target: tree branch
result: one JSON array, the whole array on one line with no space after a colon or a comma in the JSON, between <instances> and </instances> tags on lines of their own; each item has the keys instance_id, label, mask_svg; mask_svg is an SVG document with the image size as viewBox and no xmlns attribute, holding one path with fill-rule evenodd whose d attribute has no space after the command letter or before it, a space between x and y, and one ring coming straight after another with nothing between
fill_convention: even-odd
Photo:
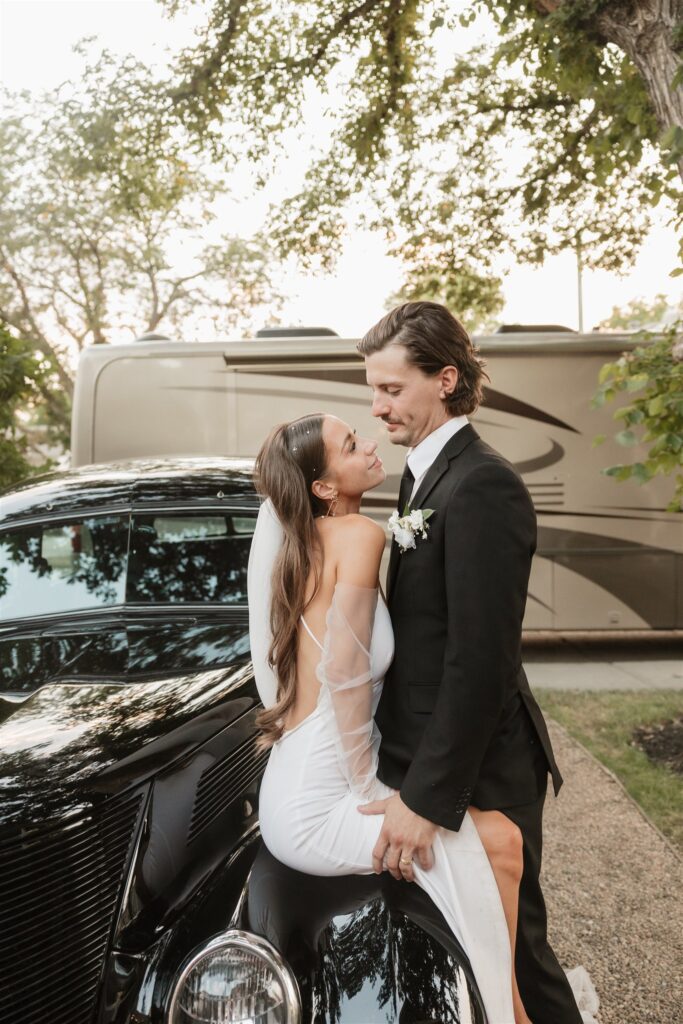
<instances>
[{"instance_id":1,"label":"tree branch","mask_svg":"<svg viewBox=\"0 0 683 1024\"><path fill-rule=\"evenodd\" d=\"M79 349L82 350L83 344L88 331L79 332L69 324L68 320L65 315L60 312L56 304L53 304L53 308L57 322L62 329L70 335L77 344Z\"/></svg>"},{"instance_id":2,"label":"tree branch","mask_svg":"<svg viewBox=\"0 0 683 1024\"><path fill-rule=\"evenodd\" d=\"M173 101L186 99L195 95L199 92L218 75L237 32L240 13L247 0L230 0L228 11L228 19L226 27L220 35L211 53L202 65L195 70L187 84L171 91L170 95Z\"/></svg>"},{"instance_id":3,"label":"tree branch","mask_svg":"<svg viewBox=\"0 0 683 1024\"><path fill-rule=\"evenodd\" d=\"M383 6L384 0L363 0L365 1L344 12L332 26L313 52L295 60L282 59L268 63L262 71L245 79L248 84L263 82L275 71L289 69L304 74L314 69L326 54L331 44L355 21L379 7ZM238 26L238 16L245 0L232 0L227 26L219 38L210 55L199 68L195 70L188 83L170 92L173 102L191 98L213 81L220 71L228 50L236 34Z\"/></svg>"},{"instance_id":4,"label":"tree branch","mask_svg":"<svg viewBox=\"0 0 683 1024\"><path fill-rule=\"evenodd\" d=\"M511 199L530 185L546 180L563 167L576 152L581 141L589 134L590 130L598 119L598 112L595 106L584 121L580 128L574 132L569 142L562 151L554 160L547 164L536 174L517 185L501 189L489 195L497 201L501 199Z\"/></svg>"},{"instance_id":5,"label":"tree branch","mask_svg":"<svg viewBox=\"0 0 683 1024\"><path fill-rule=\"evenodd\" d=\"M369 13L375 8L383 5L383 0L364 0L364 2L345 12L334 24L323 39L317 49L310 55L295 62L295 66L310 69L319 63L325 55L331 43L355 20Z\"/></svg>"},{"instance_id":6,"label":"tree branch","mask_svg":"<svg viewBox=\"0 0 683 1024\"><path fill-rule=\"evenodd\" d=\"M0 259L2 259L2 267L11 278L20 296L23 314L26 322L31 328L32 340L49 360L53 366L65 391L71 396L73 392L73 382L61 363L56 353L36 321L31 308L27 290L22 280L10 262L4 249L0 245ZM22 329L22 333L27 333Z\"/></svg>"},{"instance_id":7,"label":"tree branch","mask_svg":"<svg viewBox=\"0 0 683 1024\"><path fill-rule=\"evenodd\" d=\"M204 269L193 274L185 276L176 280L173 284L169 296L160 309L157 319L149 325L148 329L153 330L166 315L173 304L180 296L182 290L182 286L189 281L206 276L208 270Z\"/></svg>"}]
</instances>

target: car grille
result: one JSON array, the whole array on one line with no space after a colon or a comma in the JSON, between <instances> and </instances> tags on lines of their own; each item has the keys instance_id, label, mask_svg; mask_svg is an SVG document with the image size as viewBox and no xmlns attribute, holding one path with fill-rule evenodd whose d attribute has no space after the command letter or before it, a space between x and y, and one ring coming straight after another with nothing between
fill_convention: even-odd
<instances>
[{"instance_id":1,"label":"car grille","mask_svg":"<svg viewBox=\"0 0 683 1024\"><path fill-rule=\"evenodd\" d=\"M93 1018L101 972L131 845L137 830L142 804L142 794L111 800L99 811L91 811L56 827L36 830L0 844L0 964L4 976L0 990L0 1020L5 1024L89 1024Z\"/></svg>"},{"instance_id":2,"label":"car grille","mask_svg":"<svg viewBox=\"0 0 683 1024\"><path fill-rule=\"evenodd\" d=\"M194 840L198 835L263 773L269 754L269 750L261 751L256 750L256 736L252 736L224 758L205 770L199 779L188 837L188 844Z\"/></svg>"}]
</instances>

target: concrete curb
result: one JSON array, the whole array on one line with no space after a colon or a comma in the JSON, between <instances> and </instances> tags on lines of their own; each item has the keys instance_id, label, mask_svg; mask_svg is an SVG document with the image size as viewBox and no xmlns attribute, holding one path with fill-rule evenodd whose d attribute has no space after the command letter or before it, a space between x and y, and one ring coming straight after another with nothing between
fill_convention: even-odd
<instances>
[{"instance_id":1,"label":"concrete curb","mask_svg":"<svg viewBox=\"0 0 683 1024\"><path fill-rule=\"evenodd\" d=\"M655 645L659 643L683 642L683 629L653 630L637 630L568 630L564 631L542 630L533 630L523 631L522 638L523 647L527 646L567 643L595 644L614 643L623 643L626 647L630 643L651 643Z\"/></svg>"}]
</instances>

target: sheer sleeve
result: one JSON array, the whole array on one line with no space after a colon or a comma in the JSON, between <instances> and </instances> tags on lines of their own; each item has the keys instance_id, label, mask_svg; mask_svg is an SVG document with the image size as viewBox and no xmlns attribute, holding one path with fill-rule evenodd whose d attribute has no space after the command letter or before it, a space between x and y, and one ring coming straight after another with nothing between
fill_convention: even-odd
<instances>
[{"instance_id":1,"label":"sheer sleeve","mask_svg":"<svg viewBox=\"0 0 683 1024\"><path fill-rule=\"evenodd\" d=\"M370 650L378 593L378 589L337 582L327 617L322 657L317 669L317 676L321 684L320 702L329 705L330 715L336 726L336 745L340 764L351 789L359 797L368 797L375 782L380 735L373 720L373 687Z\"/></svg>"}]
</instances>

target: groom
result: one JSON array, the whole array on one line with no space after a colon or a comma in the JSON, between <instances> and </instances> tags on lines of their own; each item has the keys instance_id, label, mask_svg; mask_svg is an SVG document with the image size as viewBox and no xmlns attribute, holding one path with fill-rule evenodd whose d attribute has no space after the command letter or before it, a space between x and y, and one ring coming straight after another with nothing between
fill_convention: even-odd
<instances>
[{"instance_id":1,"label":"groom","mask_svg":"<svg viewBox=\"0 0 683 1024\"><path fill-rule=\"evenodd\" d=\"M530 496L515 469L498 453L483 442L467 418L480 404L485 373L466 331L444 306L430 302L412 302L399 306L377 323L358 344L373 395L372 413L385 423L392 443L410 447L398 497L400 515L409 500L411 509L433 509L426 538L416 535L415 547L402 551L393 540L386 592L395 635L395 654L375 719L382 735L378 776L399 795L364 807L365 813L385 813L384 826L373 855L377 871L385 861L394 876L412 878L411 857L416 857L424 868L431 866L431 845L437 826L458 831L469 804L483 810L500 810L519 826L523 836L524 870L521 883L516 951L517 980L526 1011L535 1024L580 1024L581 1018L568 983L546 938L546 913L540 885L542 814L549 772L556 795L562 782L541 712L531 692L521 662L521 631L537 528Z\"/></svg>"}]
</instances>

